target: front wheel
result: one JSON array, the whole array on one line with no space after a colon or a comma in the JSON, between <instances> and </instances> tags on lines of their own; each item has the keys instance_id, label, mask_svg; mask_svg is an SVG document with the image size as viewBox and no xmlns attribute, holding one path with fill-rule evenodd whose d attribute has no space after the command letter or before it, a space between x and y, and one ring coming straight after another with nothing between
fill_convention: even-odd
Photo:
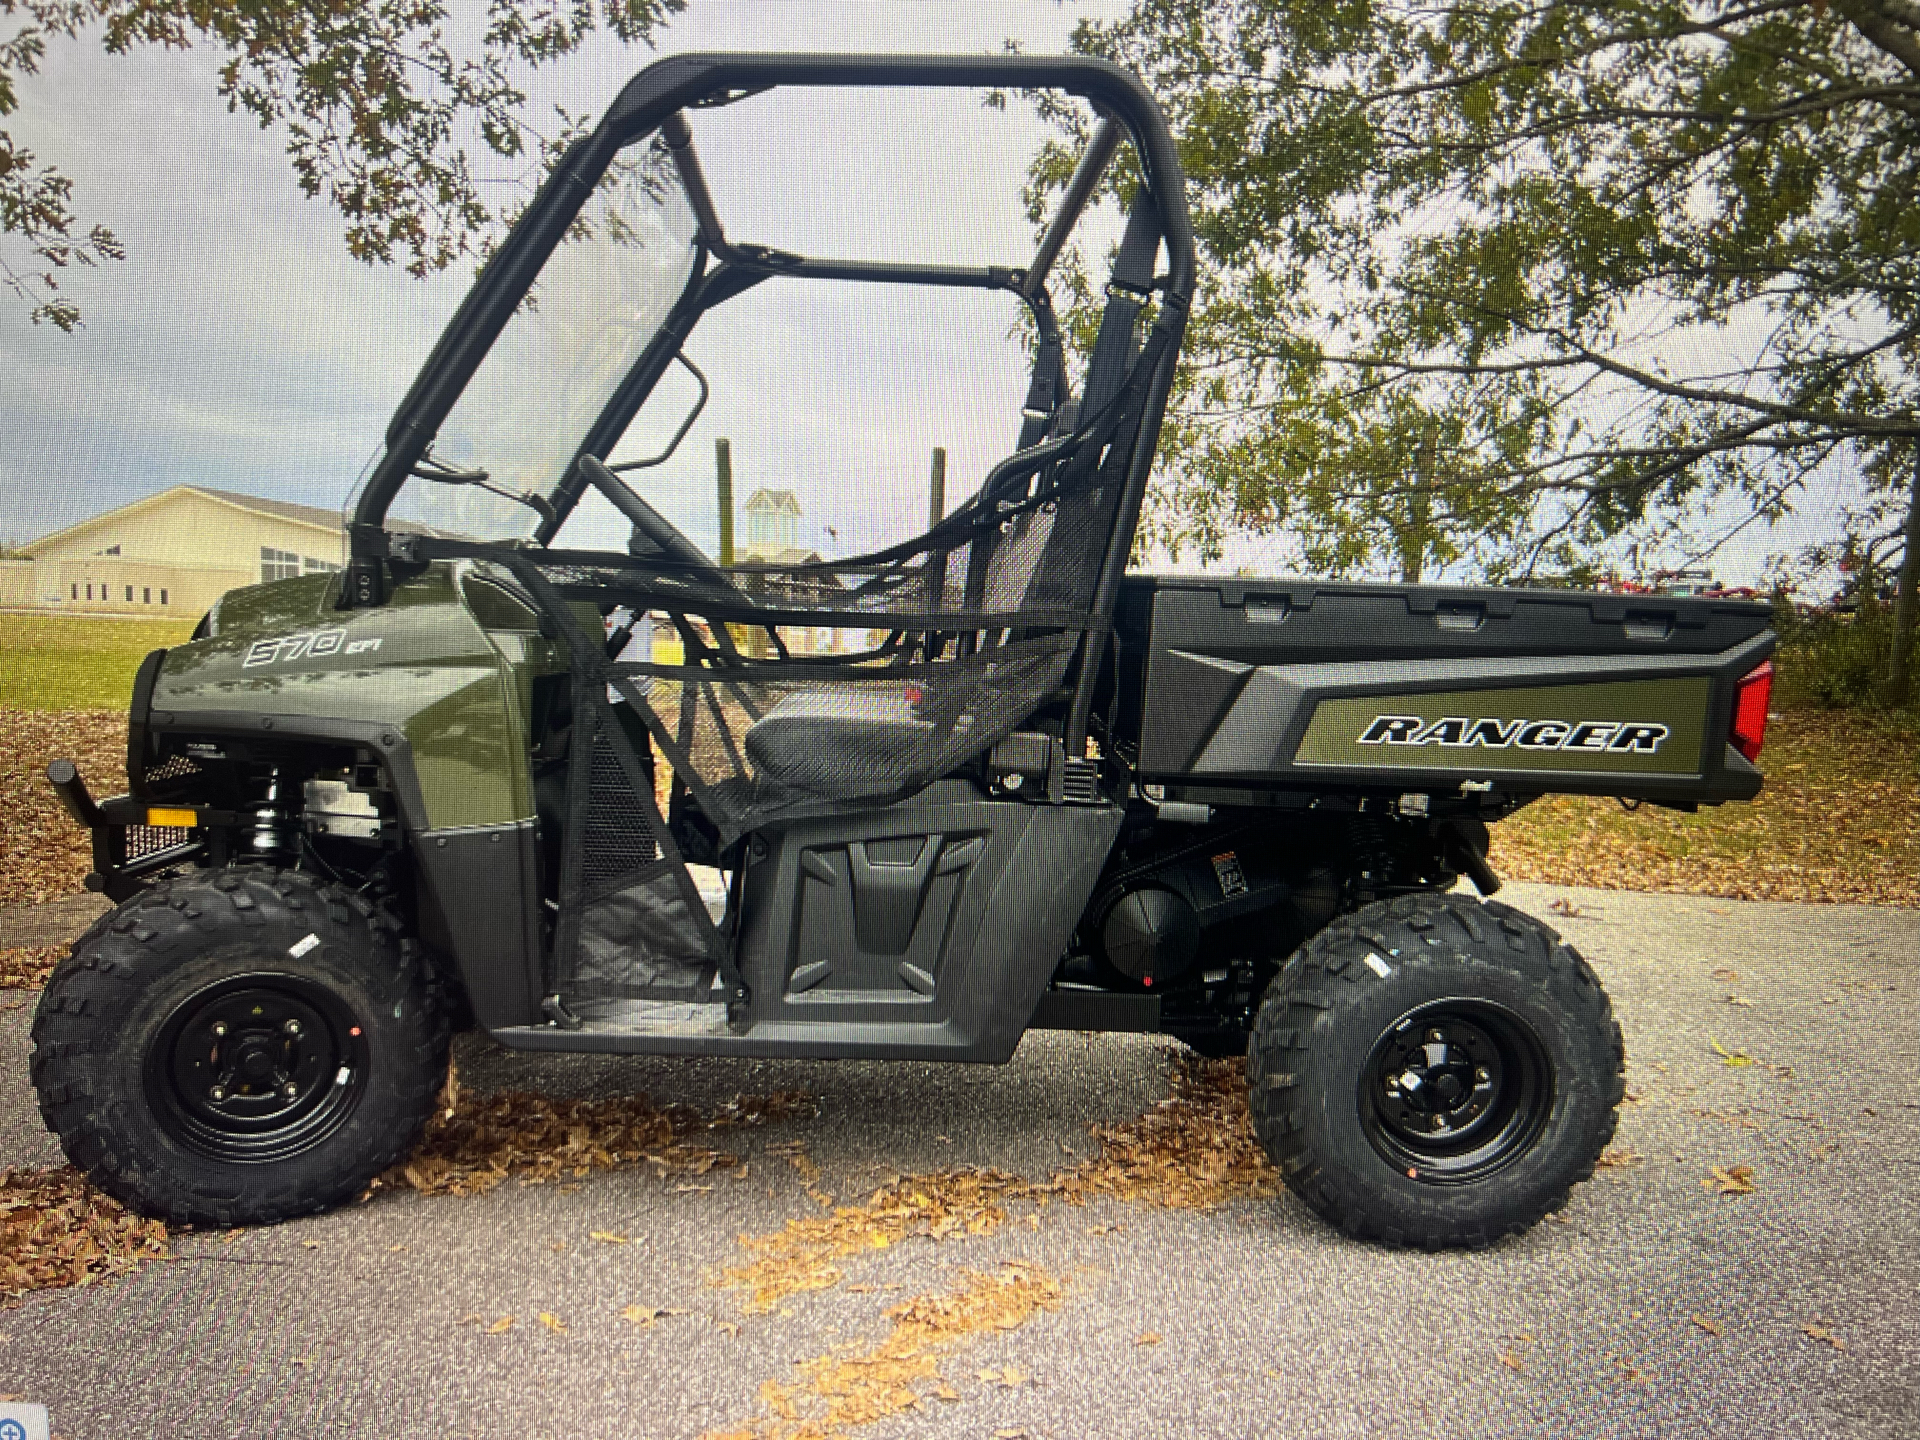
<instances>
[{"instance_id":1,"label":"front wheel","mask_svg":"<svg viewBox=\"0 0 1920 1440\"><path fill-rule=\"evenodd\" d=\"M1604 990L1584 960L1550 929L1511 907L1452 896L1418 895L1375 904L1332 924L1289 959L1263 1002L1249 1050L1250 1107L1256 1132L1294 1194L1351 1235L1434 1248L1485 1243L1524 1230L1564 1203L1571 1185L1588 1177L1613 1133L1624 1086L1624 1046Z\"/></svg>"},{"instance_id":2,"label":"front wheel","mask_svg":"<svg viewBox=\"0 0 1920 1440\"><path fill-rule=\"evenodd\" d=\"M199 873L163 882L101 919L54 971L35 1015L32 1072L45 1122L93 1184L141 1212L178 1223L260 1224L340 1204L402 1156L418 1138L445 1067L448 1039L444 1005L424 954L385 911L358 895L296 872L239 869Z\"/></svg>"}]
</instances>

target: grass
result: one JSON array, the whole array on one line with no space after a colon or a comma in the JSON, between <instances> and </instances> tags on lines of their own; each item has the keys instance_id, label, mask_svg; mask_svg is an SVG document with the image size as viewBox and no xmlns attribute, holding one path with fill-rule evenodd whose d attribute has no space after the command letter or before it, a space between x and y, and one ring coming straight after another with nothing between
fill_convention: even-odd
<instances>
[{"instance_id":1,"label":"grass","mask_svg":"<svg viewBox=\"0 0 1920 1440\"><path fill-rule=\"evenodd\" d=\"M195 626L190 620L117 619L0 613L0 707L29 710L125 709L130 700L133 680L139 664L150 650L185 642Z\"/></svg>"}]
</instances>

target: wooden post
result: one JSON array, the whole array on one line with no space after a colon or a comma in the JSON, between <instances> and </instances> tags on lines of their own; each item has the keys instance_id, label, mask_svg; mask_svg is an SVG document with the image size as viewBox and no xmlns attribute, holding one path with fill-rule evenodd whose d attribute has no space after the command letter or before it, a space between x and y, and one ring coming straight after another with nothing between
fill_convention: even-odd
<instances>
[{"instance_id":1,"label":"wooden post","mask_svg":"<svg viewBox=\"0 0 1920 1440\"><path fill-rule=\"evenodd\" d=\"M725 436L715 440L719 523L719 564L725 568L735 564L733 489L730 442Z\"/></svg>"},{"instance_id":2,"label":"wooden post","mask_svg":"<svg viewBox=\"0 0 1920 1440\"><path fill-rule=\"evenodd\" d=\"M944 447L934 447L932 454L929 507L929 529L944 518L945 502L944 497L947 453Z\"/></svg>"}]
</instances>

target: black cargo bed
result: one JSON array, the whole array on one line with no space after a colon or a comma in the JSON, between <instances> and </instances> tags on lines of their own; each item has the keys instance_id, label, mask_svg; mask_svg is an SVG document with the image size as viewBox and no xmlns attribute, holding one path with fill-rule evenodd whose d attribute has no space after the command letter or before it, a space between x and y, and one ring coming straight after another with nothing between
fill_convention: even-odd
<instances>
[{"instance_id":1,"label":"black cargo bed","mask_svg":"<svg viewBox=\"0 0 1920 1440\"><path fill-rule=\"evenodd\" d=\"M1554 790L1690 802L1748 798L1759 789L1759 773L1726 744L1736 682L1771 654L1774 642L1766 604L1695 597L1630 596L1581 591L1134 575L1126 579L1116 620L1122 650L1117 740L1133 747L1142 778L1195 786L1318 787L1536 794Z\"/></svg>"}]
</instances>

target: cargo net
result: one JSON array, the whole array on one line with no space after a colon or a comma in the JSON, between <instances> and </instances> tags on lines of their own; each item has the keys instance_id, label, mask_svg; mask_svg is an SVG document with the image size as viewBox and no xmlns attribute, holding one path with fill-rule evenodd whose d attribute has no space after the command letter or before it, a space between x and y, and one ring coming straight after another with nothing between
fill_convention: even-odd
<instances>
[{"instance_id":1,"label":"cargo net","mask_svg":"<svg viewBox=\"0 0 1920 1440\"><path fill-rule=\"evenodd\" d=\"M636 541L634 556L533 549L491 552L531 593L571 650L576 685L624 700L725 842L769 821L880 803L911 793L983 752L1060 694L1073 659L1096 622L1091 608L1099 571L1114 537L1115 509L1126 475L1130 436L1109 425L1036 446L1003 463L967 504L912 543L852 560L723 567ZM654 614L656 656L677 640L680 662L610 660L604 638L581 619L588 606Z\"/></svg>"}]
</instances>

